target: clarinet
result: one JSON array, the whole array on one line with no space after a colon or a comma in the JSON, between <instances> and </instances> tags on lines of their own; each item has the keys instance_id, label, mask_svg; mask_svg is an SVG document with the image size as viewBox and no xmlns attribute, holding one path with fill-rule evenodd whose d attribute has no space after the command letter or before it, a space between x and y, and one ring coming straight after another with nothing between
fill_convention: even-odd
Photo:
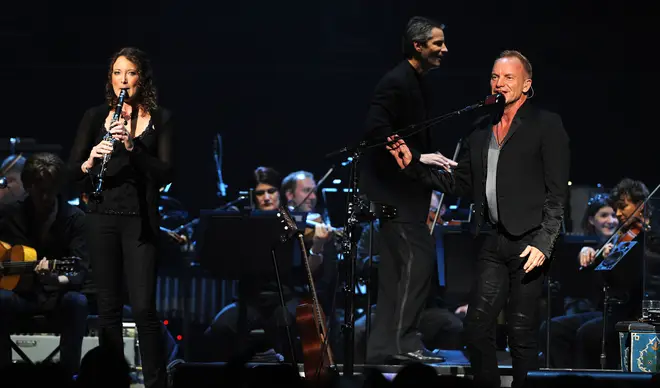
<instances>
[{"instance_id":1,"label":"clarinet","mask_svg":"<svg viewBox=\"0 0 660 388\"><path fill-rule=\"evenodd\" d=\"M94 191L91 193L90 198L97 203L102 202L102 189L107 166L107 164L111 158L111 153L104 155L99 173L98 173ZM111 124L119 120L122 110L125 98L127 94L127 89L121 89L118 98L117 104L112 119ZM104 141L110 141L113 145L116 141L108 131L103 138Z\"/></svg>"}]
</instances>

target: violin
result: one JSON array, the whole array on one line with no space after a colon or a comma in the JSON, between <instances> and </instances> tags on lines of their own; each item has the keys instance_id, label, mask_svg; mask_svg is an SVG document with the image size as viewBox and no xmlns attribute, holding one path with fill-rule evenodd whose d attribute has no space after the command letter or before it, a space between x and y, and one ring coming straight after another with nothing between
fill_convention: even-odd
<instances>
[{"instance_id":1,"label":"violin","mask_svg":"<svg viewBox=\"0 0 660 388\"><path fill-rule=\"evenodd\" d=\"M646 199L639 204L631 214L627 216L625 220L621 223L615 232L595 253L594 258L599 259L594 261L590 266L595 265L603 260L603 253L609 244L613 245L612 251L614 251L618 245L635 240L638 235L643 231L648 231L650 228L650 219L644 215L645 206L648 201L660 187L659 184L649 195ZM581 270L588 267L580 267Z\"/></svg>"}]
</instances>

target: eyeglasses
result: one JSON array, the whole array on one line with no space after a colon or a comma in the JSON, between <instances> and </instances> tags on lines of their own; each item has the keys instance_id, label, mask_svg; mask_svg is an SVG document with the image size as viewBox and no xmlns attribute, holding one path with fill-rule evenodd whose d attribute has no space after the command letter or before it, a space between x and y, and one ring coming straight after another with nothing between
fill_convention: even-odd
<instances>
[{"instance_id":1,"label":"eyeglasses","mask_svg":"<svg viewBox=\"0 0 660 388\"><path fill-rule=\"evenodd\" d=\"M275 194L278 190L277 188L270 188L266 190L255 190L254 193L257 196L263 196L266 192L271 195Z\"/></svg>"}]
</instances>

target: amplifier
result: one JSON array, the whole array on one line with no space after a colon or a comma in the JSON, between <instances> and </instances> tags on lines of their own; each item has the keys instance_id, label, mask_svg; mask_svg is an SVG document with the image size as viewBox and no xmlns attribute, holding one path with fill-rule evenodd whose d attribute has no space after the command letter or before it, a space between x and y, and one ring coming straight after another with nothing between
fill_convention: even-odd
<instances>
[{"instance_id":1,"label":"amplifier","mask_svg":"<svg viewBox=\"0 0 660 388\"><path fill-rule=\"evenodd\" d=\"M38 362L46 360L55 351L55 355L51 357L51 361L59 361L60 357L59 349L56 351L60 343L60 336L51 334L17 334L11 335L11 339L25 354L32 362ZM123 333L124 337L124 354L131 368L135 370L141 369L139 347L136 328L134 323L124 323ZM97 336L85 336L82 343L81 358L89 351L99 345L99 340ZM12 361L19 362L24 361L18 353L12 349Z\"/></svg>"}]
</instances>

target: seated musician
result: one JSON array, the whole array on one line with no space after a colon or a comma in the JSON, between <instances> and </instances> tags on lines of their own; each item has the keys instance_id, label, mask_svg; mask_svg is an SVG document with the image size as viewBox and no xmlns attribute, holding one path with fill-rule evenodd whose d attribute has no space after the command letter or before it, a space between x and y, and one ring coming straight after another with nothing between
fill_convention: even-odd
<instances>
[{"instance_id":1,"label":"seated musician","mask_svg":"<svg viewBox=\"0 0 660 388\"><path fill-rule=\"evenodd\" d=\"M281 191L285 196L289 210L293 212L308 212L307 219L309 224L315 226L306 228L304 235L311 269L315 274L315 284L322 308L329 314L332 307L332 298L335 291L334 287L336 283L337 270L336 265L337 248L332 244L326 244L334 238L335 230L330 224L328 219L316 212L317 196L317 185L312 173L305 171L299 171L288 174L282 182Z\"/></svg>"},{"instance_id":2,"label":"seated musician","mask_svg":"<svg viewBox=\"0 0 660 388\"><path fill-rule=\"evenodd\" d=\"M291 283L283 280L283 288L285 303L287 308L285 312L281 309L277 286L273 275L266 278L253 278L239 281L239 294L238 301L227 306L218 313L204 334L214 343L214 350L210 357L216 360L228 360L234 355L243 353L251 349L257 351L256 361L269 361L282 360L284 355L289 356L285 323L284 319L285 315L293 332L295 333L295 314L299 299L296 290L290 287ZM276 210L280 205L281 198L279 188L281 180L277 171L268 167L258 167L254 173L255 186L253 192L254 207L258 210ZM266 343L246 343L238 334L239 313L241 308L245 308L247 330L263 329L266 335ZM315 272L322 262L322 255L310 256L310 266ZM323 249L323 239L311 249ZM284 278L291 278L286 274L280 274ZM312 193L311 198L315 201Z\"/></svg>"},{"instance_id":3,"label":"seated musician","mask_svg":"<svg viewBox=\"0 0 660 388\"><path fill-rule=\"evenodd\" d=\"M0 187L0 206L13 203L20 200L24 199L25 195L25 191L20 176L25 163L25 158L17 155L12 155L5 158L5 159L0 166L0 177L4 177L6 180L6 187Z\"/></svg>"},{"instance_id":4,"label":"seated musician","mask_svg":"<svg viewBox=\"0 0 660 388\"><path fill-rule=\"evenodd\" d=\"M622 321L633 321L641 317L641 302L643 295L643 263L642 234L635 239L637 243L611 271L599 271L601 291L598 296L598 308L601 312L579 314L575 319L558 317L554 319L551 331L559 334L559 338L552 337L550 356L554 364L562 365L561 357L567 357L572 366L562 362L567 367L573 367L593 369L600 368L599 356L601 352L603 321L602 313L603 299L602 284L607 285L610 305L606 330L606 368L611 369L618 368L620 357L618 336L615 330L616 323ZM624 231L635 225L643 208L635 213L637 206L641 204L649 194L647 187L641 182L626 178L620 181L611 192L609 206L601 207L602 213L595 213L593 224L602 241L601 246L608 240L607 234L611 235L619 224L623 225L620 230ZM601 257L595 257L598 247L585 247L581 250L578 258L579 264L585 270L592 270L605 258L618 247L614 245L605 245ZM578 320L583 319L577 329L573 347L566 350L561 349L563 337L568 330L561 324ZM570 356L563 356L562 353L575 354L576 359L572 362ZM616 213L616 222L610 219L612 210ZM556 347L561 347L554 355L553 352ZM559 320L560 324L554 325Z\"/></svg>"},{"instance_id":5,"label":"seated musician","mask_svg":"<svg viewBox=\"0 0 660 388\"><path fill-rule=\"evenodd\" d=\"M79 292L85 278L88 258L83 232L85 217L82 211L68 204L59 193L65 180L65 164L57 155L46 153L30 155L20 176L28 195L25 199L4 208L0 223L0 240L16 249L25 246L35 249L38 265L27 275L21 275L18 285L12 290L0 289L0 367L11 363L10 335L18 317L43 314L60 332L60 361L72 375L77 373L81 357L82 340L86 331L86 320L88 313L87 299ZM69 277L49 270L48 260L77 256L81 261L79 271L75 276Z\"/></svg>"}]
</instances>

